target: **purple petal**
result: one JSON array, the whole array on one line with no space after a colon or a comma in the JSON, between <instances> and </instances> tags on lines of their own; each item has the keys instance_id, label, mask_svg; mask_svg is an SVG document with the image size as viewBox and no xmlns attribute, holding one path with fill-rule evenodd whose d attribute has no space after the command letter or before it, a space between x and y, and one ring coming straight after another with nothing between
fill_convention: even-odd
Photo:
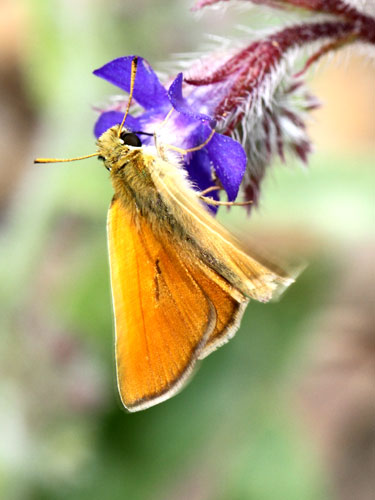
<instances>
[{"instance_id":1,"label":"purple petal","mask_svg":"<svg viewBox=\"0 0 375 500\"><path fill-rule=\"evenodd\" d=\"M94 127L94 135L98 138L107 130L115 125L119 125L122 121L124 113L116 111L109 111L101 114L96 123ZM125 127L132 131L138 131L142 130L142 122L139 118L135 118L130 115L128 115L125 122Z\"/></svg>"},{"instance_id":2,"label":"purple petal","mask_svg":"<svg viewBox=\"0 0 375 500\"><path fill-rule=\"evenodd\" d=\"M182 88L183 76L180 72L172 83L169 89L168 94L170 101L173 107L179 112L184 115L199 121L213 123L213 118L205 114L196 112L182 95Z\"/></svg>"},{"instance_id":3,"label":"purple petal","mask_svg":"<svg viewBox=\"0 0 375 500\"><path fill-rule=\"evenodd\" d=\"M200 191L202 191L210 187L215 185L212 178L211 166L211 162L208 153L205 149L192 153L189 163L185 167L188 173L190 180L196 188ZM208 196L214 198L215 200L219 200L218 191L213 192L208 194ZM207 205L212 212L216 213L218 207Z\"/></svg>"},{"instance_id":4,"label":"purple petal","mask_svg":"<svg viewBox=\"0 0 375 500\"><path fill-rule=\"evenodd\" d=\"M245 152L240 143L230 138L230 137L215 133L206 147L210 158L218 177L227 193L229 201L234 201L237 196L239 188L245 172L247 160Z\"/></svg>"},{"instance_id":5,"label":"purple petal","mask_svg":"<svg viewBox=\"0 0 375 500\"><path fill-rule=\"evenodd\" d=\"M139 56L134 88L134 98L140 105L146 109L150 109L169 106L169 101L166 89L161 84L157 76L147 61ZM97 76L102 78L117 86L127 92L130 92L131 64L135 56L129 56L116 59L110 62L93 72Z\"/></svg>"}]
</instances>

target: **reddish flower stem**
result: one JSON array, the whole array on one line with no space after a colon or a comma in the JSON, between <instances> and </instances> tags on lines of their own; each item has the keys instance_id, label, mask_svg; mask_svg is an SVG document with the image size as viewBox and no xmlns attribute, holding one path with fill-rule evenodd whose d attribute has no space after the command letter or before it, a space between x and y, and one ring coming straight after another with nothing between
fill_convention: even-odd
<instances>
[{"instance_id":1,"label":"reddish flower stem","mask_svg":"<svg viewBox=\"0 0 375 500\"><path fill-rule=\"evenodd\" d=\"M245 95L250 93L261 84L264 79L277 65L284 56L286 51L295 47L302 47L320 40L333 39L332 45L326 45L325 53L330 48L334 49L344 40L348 42L357 39L363 39L367 41L375 40L375 20L373 20L373 27L361 22L325 22L300 24L283 29L261 41L256 41L237 53L222 66L210 75L200 78L185 79L186 83L197 86L215 84L228 79L231 75L235 75L232 87L225 98L218 106L215 113L215 118L220 119L238 103Z\"/></svg>"},{"instance_id":2,"label":"reddish flower stem","mask_svg":"<svg viewBox=\"0 0 375 500\"><path fill-rule=\"evenodd\" d=\"M341 17L345 21L350 22L353 26L353 30L362 40L372 44L375 44L375 19L372 17L361 12L351 5L340 0L247 0L255 4L264 4L269 6L282 8L292 6L319 13L329 14ZM195 9L197 9L217 3L220 1L224 1L228 2L230 0L202 0L197 2Z\"/></svg>"}]
</instances>

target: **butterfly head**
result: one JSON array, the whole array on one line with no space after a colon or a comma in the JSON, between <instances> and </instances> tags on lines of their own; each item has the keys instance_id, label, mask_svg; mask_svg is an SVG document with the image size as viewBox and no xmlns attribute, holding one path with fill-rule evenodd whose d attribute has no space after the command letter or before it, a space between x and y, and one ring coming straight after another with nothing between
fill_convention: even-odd
<instances>
[{"instance_id":1,"label":"butterfly head","mask_svg":"<svg viewBox=\"0 0 375 500\"><path fill-rule=\"evenodd\" d=\"M139 153L142 146L142 142L137 134L123 127L119 134L119 125L110 128L99 137L97 144L98 158L104 162L104 165L113 175L123 169L126 164L129 160L129 155L134 156L132 155Z\"/></svg>"}]
</instances>

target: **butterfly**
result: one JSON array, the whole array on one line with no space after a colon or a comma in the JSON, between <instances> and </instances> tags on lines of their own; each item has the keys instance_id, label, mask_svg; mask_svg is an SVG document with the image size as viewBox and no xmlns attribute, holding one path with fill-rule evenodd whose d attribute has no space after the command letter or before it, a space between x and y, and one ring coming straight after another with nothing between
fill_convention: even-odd
<instances>
[{"instance_id":1,"label":"butterfly","mask_svg":"<svg viewBox=\"0 0 375 500\"><path fill-rule=\"evenodd\" d=\"M202 145L186 150L166 145L142 146L140 134L124 128L132 97L137 64L136 56L133 60L129 101L122 123L111 127L98 138L96 154L69 160L37 159L36 163L68 161L96 156L103 161L109 172L115 193L108 212L107 228L110 269L115 325L115 339L117 379L121 400L126 409L133 412L148 408L170 398L180 390L189 378L197 361L204 358L234 336L250 298L267 303L277 290L290 284L292 279L272 267L261 263L245 251L235 237L226 230L209 212L206 203L217 205L236 203L216 201L206 196L210 189L198 194L179 162L168 157L165 152L169 147L183 154L201 149L210 139L213 133Z\"/></svg>"}]
</instances>

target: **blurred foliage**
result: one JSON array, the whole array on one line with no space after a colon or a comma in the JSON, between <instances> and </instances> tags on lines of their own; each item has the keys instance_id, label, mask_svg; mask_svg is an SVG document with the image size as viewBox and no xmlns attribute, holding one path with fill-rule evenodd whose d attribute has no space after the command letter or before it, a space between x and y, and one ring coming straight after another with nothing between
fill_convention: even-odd
<instances>
[{"instance_id":1,"label":"blurred foliage","mask_svg":"<svg viewBox=\"0 0 375 500\"><path fill-rule=\"evenodd\" d=\"M123 412L115 387L111 307L105 231L107 207L112 196L107 173L95 160L66 165L32 166L33 156L68 156L92 152L94 145L92 129L95 118L92 106L105 102L115 89L91 75L91 70L116 57L137 52L154 63L168 60L171 53L199 49L207 31L230 35L235 22L256 23L250 12L212 13L197 19L189 11L189 2L97 0L19 0L26 13L25 42L19 61L27 97L38 119L39 127L31 131L32 143L23 172L2 219L0 255L1 286L1 397L0 494L3 499L119 499L312 500L330 498L329 475L299 414L294 392L305 362L306 325L327 308L345 267L344 258L354 245L368 244L373 216L373 152L321 151L313 158L309 169L277 167L265 184L261 209L248 220L239 208L219 215L229 225L240 226L243 233L274 234L270 250L278 249L279 235L286 231L295 252L307 253L312 263L279 302L265 305L251 302L236 338L204 361L190 385L176 398L136 415Z\"/></svg>"}]
</instances>

